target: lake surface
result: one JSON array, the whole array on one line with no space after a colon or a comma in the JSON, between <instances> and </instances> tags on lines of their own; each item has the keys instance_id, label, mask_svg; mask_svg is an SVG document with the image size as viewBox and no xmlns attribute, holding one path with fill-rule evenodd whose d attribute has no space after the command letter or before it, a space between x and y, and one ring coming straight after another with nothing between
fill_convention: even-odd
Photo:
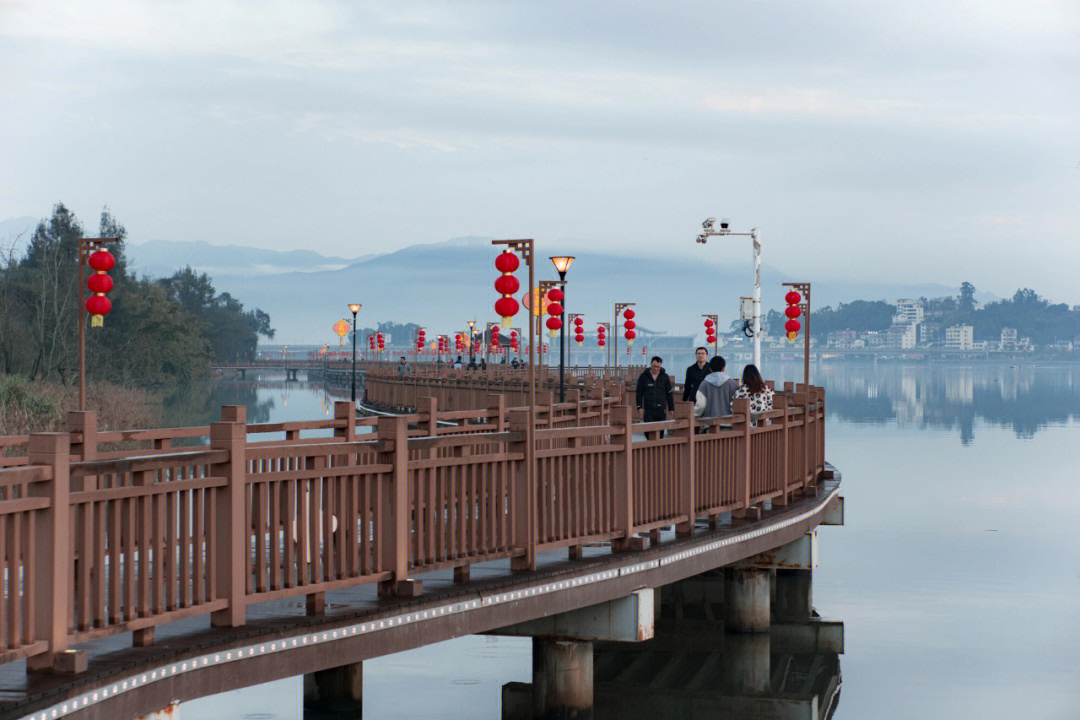
<instances>
[{"instance_id":1,"label":"lake surface","mask_svg":"<svg viewBox=\"0 0 1080 720\"><path fill-rule=\"evenodd\" d=\"M823 363L812 368L812 381L827 388L827 459L842 471L847 525L819 531L819 566L814 575L814 604L820 615L845 622L845 654L839 658L844 682L835 718L1075 718L1080 716L1080 368L1069 366L974 364ZM499 718L501 684L531 679L528 639L469 637L364 663L364 718ZM315 385L283 382L281 375L266 374L263 381L223 381L186 394L169 408L170 425L198 424L218 418L219 404L247 404L251 422L311 419L330 415L335 397ZM182 704L183 720L236 718L283 720L302 717L299 678ZM767 378L801 380L801 364L765 364Z\"/></svg>"}]
</instances>

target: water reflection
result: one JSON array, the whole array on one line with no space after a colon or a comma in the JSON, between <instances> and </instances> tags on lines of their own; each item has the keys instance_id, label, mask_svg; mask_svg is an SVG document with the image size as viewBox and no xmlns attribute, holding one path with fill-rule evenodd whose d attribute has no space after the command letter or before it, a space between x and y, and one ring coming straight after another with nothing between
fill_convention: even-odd
<instances>
[{"instance_id":1,"label":"water reflection","mask_svg":"<svg viewBox=\"0 0 1080 720\"><path fill-rule=\"evenodd\" d=\"M832 636L805 631L814 625L778 625L769 633L726 633L713 622L659 620L654 639L643 643L597 643L595 651L595 717L599 720L611 718L646 717L655 720L686 720L721 717L730 720L783 717L831 719L839 702L841 680L840 663L836 645L837 624L829 624Z\"/></svg>"},{"instance_id":2,"label":"water reflection","mask_svg":"<svg viewBox=\"0 0 1080 720\"><path fill-rule=\"evenodd\" d=\"M999 364L961 366L835 363L823 365L816 369L814 380L826 386L828 415L847 421L908 427L957 430L964 445L973 441L977 421L981 421L1011 428L1018 438L1029 439L1039 430L1080 416L1080 370L1073 366L1014 366Z\"/></svg>"}]
</instances>

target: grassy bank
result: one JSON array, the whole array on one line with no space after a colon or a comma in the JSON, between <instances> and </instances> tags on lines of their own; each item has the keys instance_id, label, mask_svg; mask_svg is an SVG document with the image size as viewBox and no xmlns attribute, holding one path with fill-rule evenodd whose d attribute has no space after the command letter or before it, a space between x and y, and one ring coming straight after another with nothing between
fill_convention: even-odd
<instances>
[{"instance_id":1,"label":"grassy bank","mask_svg":"<svg viewBox=\"0 0 1080 720\"><path fill-rule=\"evenodd\" d=\"M58 384L31 380L17 375L0 375L0 435L21 435L33 432L61 431L66 429L66 413L78 407L78 388ZM161 402L159 397L147 391L102 383L91 383L87 389L87 408L97 411L99 429L104 430L157 427L161 420Z\"/></svg>"}]
</instances>

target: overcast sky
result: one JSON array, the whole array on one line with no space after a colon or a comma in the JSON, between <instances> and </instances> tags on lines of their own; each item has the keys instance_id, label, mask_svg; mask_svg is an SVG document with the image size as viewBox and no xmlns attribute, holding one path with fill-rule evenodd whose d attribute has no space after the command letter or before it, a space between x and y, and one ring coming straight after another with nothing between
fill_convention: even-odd
<instances>
[{"instance_id":1,"label":"overcast sky","mask_svg":"<svg viewBox=\"0 0 1080 720\"><path fill-rule=\"evenodd\" d=\"M543 255L589 245L697 258L710 252L749 262L749 247L733 239L701 248L692 241L704 216L730 217L735 229L761 228L766 261L792 275L819 282L839 278L958 284L963 279L1000 295L1028 285L1057 301L1080 303L1080 9L1077 0L943 3L821 2L625 2L435 3L24 1L0 1L0 218L46 215L61 200L92 226L103 204L110 207L135 241L192 239L353 256L462 235L534 236Z\"/></svg>"}]
</instances>

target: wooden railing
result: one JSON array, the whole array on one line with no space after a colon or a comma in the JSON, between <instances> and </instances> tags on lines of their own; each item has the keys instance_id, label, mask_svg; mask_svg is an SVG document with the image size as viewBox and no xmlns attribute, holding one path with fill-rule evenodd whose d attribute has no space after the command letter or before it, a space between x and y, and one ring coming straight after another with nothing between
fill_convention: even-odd
<instances>
[{"instance_id":1,"label":"wooden railing","mask_svg":"<svg viewBox=\"0 0 1080 720\"><path fill-rule=\"evenodd\" d=\"M585 542L610 541L618 551L632 547L635 534L673 525L685 535L700 517L714 522L722 511L741 517L766 499L783 506L805 485L816 481L824 467L824 392L805 387L777 394L775 409L751 420L744 400L727 419L694 420L691 405L680 403L673 420L635 424L631 407L610 397L510 410L499 395L480 410L438 411L436 398L420 398L418 413L357 422L351 403L337 403L333 420L248 426L242 407L223 407L223 420L206 428L97 433L93 413L74 414L72 432L29 435L22 464L0 469L0 662L26 657L29 669L53 668L69 645L132 630L136 645L153 643L155 626L185 617L209 613L214 625L243 625L247 604L303 595L312 614L320 612L326 590L377 582L383 595L415 591L414 574L454 567L456 578L466 577L470 564L507 557L516 569L534 568L537 552L566 547L577 558ZM210 445L188 449L169 448L172 439L205 437ZM99 452L101 444L125 442L143 447ZM285 438L259 439L266 432L284 433ZM301 437L302 432L318 430L323 437Z\"/></svg>"}]
</instances>

